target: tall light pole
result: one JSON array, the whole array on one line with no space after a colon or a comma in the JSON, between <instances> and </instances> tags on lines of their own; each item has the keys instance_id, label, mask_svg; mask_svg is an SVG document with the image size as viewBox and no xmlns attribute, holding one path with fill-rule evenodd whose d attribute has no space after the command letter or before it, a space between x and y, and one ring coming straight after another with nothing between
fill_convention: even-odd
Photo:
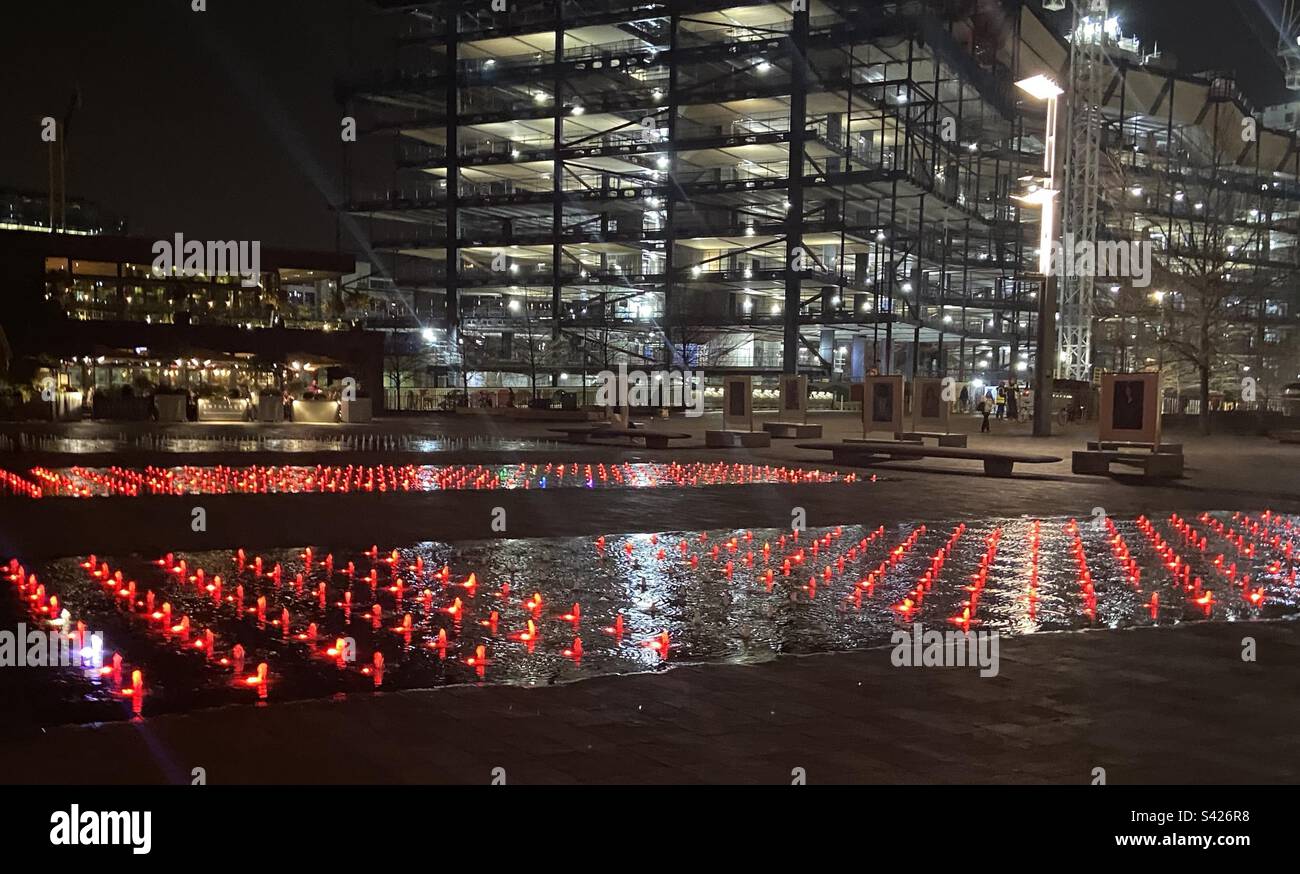
<instances>
[{"instance_id":1,"label":"tall light pole","mask_svg":"<svg viewBox=\"0 0 1300 874\"><path fill-rule=\"evenodd\" d=\"M1043 278L1039 299L1036 339L1035 387L1033 417L1033 436L1048 437L1052 434L1050 415L1056 348L1056 278L1052 269L1058 190L1056 186L1057 166L1058 103L1063 91L1057 83L1045 75L1039 74L1017 82L1017 87L1035 99L1046 101L1047 111L1044 138L1044 185L1031 187L1030 191L1014 198L1028 205L1039 205L1041 212L1040 223L1038 272Z\"/></svg>"}]
</instances>

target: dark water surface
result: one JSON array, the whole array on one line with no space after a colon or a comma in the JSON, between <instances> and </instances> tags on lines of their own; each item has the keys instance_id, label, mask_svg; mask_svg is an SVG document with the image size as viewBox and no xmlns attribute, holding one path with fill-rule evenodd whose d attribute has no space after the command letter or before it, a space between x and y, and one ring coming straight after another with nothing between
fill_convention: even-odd
<instances>
[{"instance_id":1,"label":"dark water surface","mask_svg":"<svg viewBox=\"0 0 1300 874\"><path fill-rule=\"evenodd\" d=\"M327 544L244 555L218 551L156 556L71 557L23 568L10 559L0 609L0 632L21 622L42 629L66 609L65 631L84 623L85 667L10 669L0 673L23 718L43 724L103 720L209 706L460 683L550 683L604 674L658 670L679 662L764 660L780 653L813 653L888 645L893 631L921 622L926 628L1026 633L1211 621L1294 618L1299 604L1292 541L1300 538L1300 519L1264 513L1215 513L1192 517L930 521L879 528L848 525L803 531L721 530L577 538L380 544L372 551L330 551ZM124 694L136 669L142 673L143 694ZM341 638L351 660L326 653ZM93 655L92 631L100 634L103 654ZM119 676L111 668L113 652L123 657Z\"/></svg>"}]
</instances>

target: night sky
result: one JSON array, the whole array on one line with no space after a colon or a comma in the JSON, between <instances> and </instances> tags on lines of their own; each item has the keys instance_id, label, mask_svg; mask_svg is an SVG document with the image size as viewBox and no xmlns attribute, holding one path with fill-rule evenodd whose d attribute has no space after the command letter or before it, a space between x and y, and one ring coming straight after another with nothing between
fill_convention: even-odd
<instances>
[{"instance_id":1,"label":"night sky","mask_svg":"<svg viewBox=\"0 0 1300 874\"><path fill-rule=\"evenodd\" d=\"M5 0L0 15L0 71L3 83L3 135L0 139L0 188L46 189L47 156L38 128L42 116L62 117L74 88L80 85L83 105L74 117L70 137L69 194L96 201L104 210L126 217L131 234L166 237L178 231L197 239L260 239L267 245L334 250L337 224L328 204L343 194L342 150L334 82L388 65L391 59L386 21L373 16L364 0L208 0L208 12L192 13L189 0L131 0L117 3L80 0ZM1126 29L1178 56L1181 70L1235 69L1248 95L1260 105L1287 99L1279 67L1272 60L1276 37L1262 9L1276 10L1281 0L1111 0ZM389 185L388 145L370 144L358 152L369 172L356 177L358 194ZM342 248L357 250L345 231Z\"/></svg>"}]
</instances>

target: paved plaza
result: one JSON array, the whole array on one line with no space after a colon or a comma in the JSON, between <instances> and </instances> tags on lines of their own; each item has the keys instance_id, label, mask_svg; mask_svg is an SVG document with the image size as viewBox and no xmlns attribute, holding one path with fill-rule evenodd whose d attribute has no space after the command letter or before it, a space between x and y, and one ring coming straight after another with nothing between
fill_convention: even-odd
<instances>
[{"instance_id":1,"label":"paved plaza","mask_svg":"<svg viewBox=\"0 0 1300 874\"><path fill-rule=\"evenodd\" d=\"M1261 654L1257 664L1240 661L1242 629L1227 624L1127 632L1031 635L1003 644L1001 675L983 680L961 669L902 670L892 667L886 650L781 658L758 665L690 665L668 671L538 688L468 687L207 711L128 724L60 728L4 743L3 771L10 782L184 782L193 767L205 767L211 783L488 783L495 768L504 768L508 783L789 783L799 767L810 783L1092 783L1094 768L1104 768L1107 783L1293 783L1300 778L1300 741L1293 730L1300 713L1296 670L1300 641L1291 622L1251 626Z\"/></svg>"},{"instance_id":2,"label":"paved plaza","mask_svg":"<svg viewBox=\"0 0 1300 874\"><path fill-rule=\"evenodd\" d=\"M909 670L892 666L889 647L677 665L669 670L559 682L452 686L223 707L99 725L45 725L24 707L40 694L28 677L6 679L17 716L6 729L0 771L12 782L187 781L191 767L205 767L211 782L488 782L499 767L511 783L789 782L800 767L809 782L1091 782L1102 767L1108 782L1291 782L1300 768L1295 738L1300 638L1289 621L1188 623L1152 628L1030 634L1002 640L1000 674L986 678L965 669ZM1096 507L1113 516L1221 511L1300 513L1295 447L1260 437L1169 436L1185 443L1187 476L1167 483L1070 474L1068 455L1088 438L1082 429L1036 441L1020 427L996 422L993 435L971 435L971 446L1050 452L1068 460L1007 479L984 477L978 466L932 459L853 470L877 481L856 486L754 485L653 490L571 489L332 495L217 495L128 499L58 499L0 501L0 554L31 560L69 555L273 548L325 541L334 546L503 538L544 538L731 528L789 528L793 508L804 509L809 527L1026 517L1092 517ZM682 449L655 451L613 446L536 445L519 452L466 446L422 454L389 448L343 453L325 450L289 455L252 451L57 453L38 448L4 456L8 466L377 463L706 460L831 469L828 461L784 441L753 451L703 449L707 418L667 423L693 435ZM439 417L335 429L336 433L519 440L546 437L546 424L474 417ZM81 425L46 429L48 434L81 440L118 439L122 429ZM828 439L853 436L859 426L853 415L823 414ZM207 510L207 531L191 531L190 510L197 503ZM494 508L505 508L506 531L492 528ZM195 431L229 435L252 428L222 426ZM1254 661L1242 660L1244 637L1254 638Z\"/></svg>"},{"instance_id":3,"label":"paved plaza","mask_svg":"<svg viewBox=\"0 0 1300 874\"><path fill-rule=\"evenodd\" d=\"M131 517L106 523L97 502L58 501L29 505L0 504L0 518L25 555L65 555L68 531L77 530L77 546L90 550L280 546L299 538L285 528L287 506L296 527L339 543L356 545L434 537L458 539L501 536L492 529L492 507L505 506L513 536L537 537L697 528L715 525L788 526L792 507L805 508L809 526L854 521L881 523L913 519L1032 514L1090 517L1096 506L1111 514L1216 509L1295 511L1300 505L1299 447L1262 437L1212 436L1175 432L1165 438L1184 443L1188 474L1183 479L1146 481L1138 477L1077 476L1070 473L1070 453L1095 437L1095 431L1071 425L1050 439L1031 438L1028 426L994 421L992 435L970 434L971 447L1056 455L1060 463L1020 467L1012 479L985 477L978 463L938 459L891 463L855 470L880 481L854 501L814 486L753 486L742 500L728 500L710 488L655 493L523 492L350 495L359 512L340 514L332 503L307 496L204 496L209 529L200 535L190 531L187 506L167 498L140 498L133 503ZM726 461L833 469L828 453L796 449L794 440L774 441L768 449L705 450L703 431L719 426L717 415L695 419L675 418L658 426L694 436L671 450L549 443L523 450L464 447L430 453L377 450L356 453L231 451L151 452L146 450L53 454L36 450L7 458L20 465L337 464L396 464L511 463L521 461ZM396 435L505 440L550 439L552 423L469 416L401 419L380 424L307 430L325 436ZM140 432L233 437L242 434L302 436L304 428L223 425L137 428ZM829 413L811 417L824 425L827 441L862 435L857 414ZM130 430L116 424L51 427L46 431L81 440L114 439ZM978 431L978 416L955 418L953 430Z\"/></svg>"}]
</instances>

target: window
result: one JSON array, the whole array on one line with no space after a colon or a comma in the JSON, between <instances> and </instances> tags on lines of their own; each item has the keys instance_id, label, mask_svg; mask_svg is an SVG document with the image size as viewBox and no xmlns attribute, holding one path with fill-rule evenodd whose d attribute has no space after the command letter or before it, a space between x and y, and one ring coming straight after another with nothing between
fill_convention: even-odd
<instances>
[{"instance_id":1,"label":"window","mask_svg":"<svg viewBox=\"0 0 1300 874\"><path fill-rule=\"evenodd\" d=\"M118 264L111 262L88 261L75 259L72 263L73 273L80 276L91 276L118 277Z\"/></svg>"}]
</instances>

